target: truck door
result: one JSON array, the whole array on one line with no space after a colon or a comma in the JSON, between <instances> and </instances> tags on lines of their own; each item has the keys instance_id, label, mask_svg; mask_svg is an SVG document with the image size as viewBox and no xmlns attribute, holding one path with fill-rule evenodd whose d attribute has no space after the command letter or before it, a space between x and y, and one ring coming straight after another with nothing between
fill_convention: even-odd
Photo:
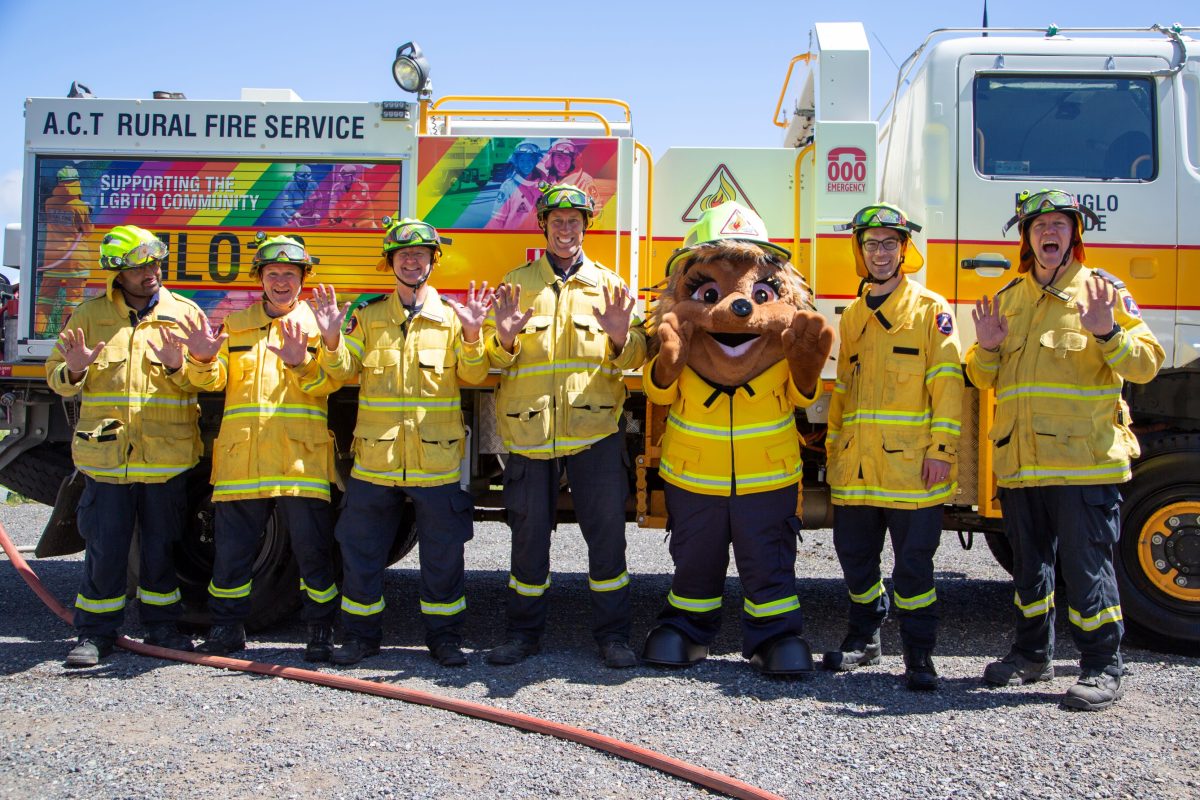
<instances>
[{"instance_id":1,"label":"truck door","mask_svg":"<svg viewBox=\"0 0 1200 800\"><path fill-rule=\"evenodd\" d=\"M1195 215L1200 206L1200 57L1191 57L1184 71L1176 79L1176 91L1182 90L1181 102L1174 104L1183 111L1177 129L1177 148L1182 164L1178 176L1177 224L1179 270L1179 283L1183 296L1178 299L1176 348L1173 361L1169 356L1166 366L1200 365L1200 294L1200 226L1195 221Z\"/></svg>"},{"instance_id":2,"label":"truck door","mask_svg":"<svg viewBox=\"0 0 1200 800\"><path fill-rule=\"evenodd\" d=\"M1146 56L1060 55L968 55L960 58L958 80L958 233L957 306L964 348L975 340L970 314L974 301L984 294L993 295L1017 274L1019 233L1014 228L1003 237L1001 227L1013 213L1018 192L1051 187L1067 190L1096 212L1101 221L1084 232L1088 266L1104 269L1126 282L1171 360L1177 288L1176 226L1177 154L1173 103L1163 96L1169 85L1148 73L1170 66L1162 58ZM996 261L987 254L1000 254L1009 260L1007 270L988 266Z\"/></svg>"}]
</instances>

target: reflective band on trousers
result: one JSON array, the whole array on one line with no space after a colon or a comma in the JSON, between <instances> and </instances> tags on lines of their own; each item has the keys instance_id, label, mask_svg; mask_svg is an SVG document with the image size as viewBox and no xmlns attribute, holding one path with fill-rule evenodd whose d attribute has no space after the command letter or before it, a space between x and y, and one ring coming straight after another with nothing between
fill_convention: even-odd
<instances>
[{"instance_id":1,"label":"reflective band on trousers","mask_svg":"<svg viewBox=\"0 0 1200 800\"><path fill-rule=\"evenodd\" d=\"M300 591L304 592L313 602L320 603L326 603L331 601L336 598L338 591L336 583L330 585L330 587L324 590L318 590L306 584L305 580L302 577L299 582Z\"/></svg>"},{"instance_id":2,"label":"reflective band on trousers","mask_svg":"<svg viewBox=\"0 0 1200 800\"><path fill-rule=\"evenodd\" d=\"M865 592L860 594L849 592L850 600L855 603L862 604L867 604L872 603L884 593L884 586L881 580Z\"/></svg>"},{"instance_id":3,"label":"reflective band on trousers","mask_svg":"<svg viewBox=\"0 0 1200 800\"><path fill-rule=\"evenodd\" d=\"M420 605L421 613L429 615L446 616L451 616L465 611L466 607L466 599L464 595L454 602L441 604L437 603L432 603L421 600Z\"/></svg>"},{"instance_id":4,"label":"reflective band on trousers","mask_svg":"<svg viewBox=\"0 0 1200 800\"><path fill-rule=\"evenodd\" d=\"M385 604L383 597L373 604L367 605L354 602L343 595L341 605L341 609L346 612L358 616L369 616L381 613L384 610Z\"/></svg>"},{"instance_id":5,"label":"reflective band on trousers","mask_svg":"<svg viewBox=\"0 0 1200 800\"><path fill-rule=\"evenodd\" d=\"M105 599L90 599L78 593L75 603L75 607L90 613L109 613L121 610L126 606L126 597L123 595L117 597Z\"/></svg>"},{"instance_id":6,"label":"reflective band on trousers","mask_svg":"<svg viewBox=\"0 0 1200 800\"><path fill-rule=\"evenodd\" d=\"M593 579L589 576L589 586L592 591L603 592L614 591L625 587L630 584L629 572L625 571L613 579L601 581Z\"/></svg>"},{"instance_id":7,"label":"reflective band on trousers","mask_svg":"<svg viewBox=\"0 0 1200 800\"><path fill-rule=\"evenodd\" d=\"M722 597L708 598L685 598L677 595L671 590L668 595L668 603L672 606L681 610L697 613L703 613L715 611L721 608L722 602Z\"/></svg>"},{"instance_id":8,"label":"reflective band on trousers","mask_svg":"<svg viewBox=\"0 0 1200 800\"><path fill-rule=\"evenodd\" d=\"M549 575L544 583L540 585L526 584L519 582L511 573L508 587L520 595L530 597L541 597L549 587L551 582Z\"/></svg>"},{"instance_id":9,"label":"reflective band on trousers","mask_svg":"<svg viewBox=\"0 0 1200 800\"><path fill-rule=\"evenodd\" d=\"M178 588L169 593L158 593L150 591L139 586L137 590L137 596L140 601L145 604L159 606L165 606L180 602L181 596L180 592Z\"/></svg>"},{"instance_id":10,"label":"reflective band on trousers","mask_svg":"<svg viewBox=\"0 0 1200 800\"><path fill-rule=\"evenodd\" d=\"M1120 604L1103 609L1095 615L1085 618L1073 608L1068 608L1068 617L1070 622L1085 631L1093 631L1106 624L1113 623L1123 620L1123 616Z\"/></svg>"},{"instance_id":11,"label":"reflective band on trousers","mask_svg":"<svg viewBox=\"0 0 1200 800\"><path fill-rule=\"evenodd\" d=\"M937 601L936 588L924 593L911 597L902 597L898 593L894 593L894 598L897 608L904 610L910 611L930 606Z\"/></svg>"},{"instance_id":12,"label":"reflective band on trousers","mask_svg":"<svg viewBox=\"0 0 1200 800\"><path fill-rule=\"evenodd\" d=\"M1022 604L1019 594L1014 593L1014 602L1025 618L1031 618L1046 614L1054 607L1054 595L1052 594L1033 602L1029 604Z\"/></svg>"},{"instance_id":13,"label":"reflective band on trousers","mask_svg":"<svg viewBox=\"0 0 1200 800\"><path fill-rule=\"evenodd\" d=\"M247 597L251 594L252 580L241 586L226 589L218 587L211 581L208 587L208 593L215 598L226 599L238 599Z\"/></svg>"},{"instance_id":14,"label":"reflective band on trousers","mask_svg":"<svg viewBox=\"0 0 1200 800\"><path fill-rule=\"evenodd\" d=\"M797 594L763 604L755 604L748 599L744 600L744 612L753 617L759 618L778 615L799 610L800 606Z\"/></svg>"}]
</instances>

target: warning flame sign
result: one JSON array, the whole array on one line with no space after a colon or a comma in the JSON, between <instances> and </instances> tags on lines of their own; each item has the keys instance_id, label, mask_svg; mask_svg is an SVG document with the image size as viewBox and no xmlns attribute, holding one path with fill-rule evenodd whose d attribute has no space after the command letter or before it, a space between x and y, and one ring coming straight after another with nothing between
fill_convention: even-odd
<instances>
[{"instance_id":1,"label":"warning flame sign","mask_svg":"<svg viewBox=\"0 0 1200 800\"><path fill-rule=\"evenodd\" d=\"M704 211L726 202L736 201L756 211L754 206L728 167L722 163L717 166L683 214L681 218L684 222L695 222Z\"/></svg>"}]
</instances>

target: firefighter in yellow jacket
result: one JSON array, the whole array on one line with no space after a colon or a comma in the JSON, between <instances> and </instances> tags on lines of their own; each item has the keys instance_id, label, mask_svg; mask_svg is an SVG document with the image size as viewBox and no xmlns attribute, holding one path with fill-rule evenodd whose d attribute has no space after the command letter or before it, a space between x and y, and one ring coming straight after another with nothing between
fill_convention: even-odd
<instances>
[{"instance_id":1,"label":"firefighter in yellow jacket","mask_svg":"<svg viewBox=\"0 0 1200 800\"><path fill-rule=\"evenodd\" d=\"M643 383L648 401L671 406L662 439L659 473L664 480L674 575L667 601L645 643L642 660L661 666L687 666L705 658L719 627L731 544L743 589L742 653L763 674L800 675L813 670L811 649L803 636L803 618L795 580L798 490L802 472L801 449L795 422L795 408L810 405L819 393L819 376L833 343L834 331L812 307L811 296L785 249L769 240L763 220L749 208L729 201L704 212L667 264L668 282L655 307L653 321L658 350L647 367Z\"/></svg>"},{"instance_id":2,"label":"firefighter in yellow jacket","mask_svg":"<svg viewBox=\"0 0 1200 800\"><path fill-rule=\"evenodd\" d=\"M1103 710L1122 697L1123 660L1119 649L1124 630L1112 557L1120 533L1119 485L1131 478L1130 461L1141 453L1121 391L1125 382L1146 383L1153 378L1166 357L1124 283L1105 272L1085 266L1084 217L1096 216L1065 191L1044 190L1019 196L1016 215L1004 226L1005 233L1015 224L1020 229L1020 275L991 298L981 297L973 311L977 340L966 356L967 374L975 385L996 390L996 411L990 434L1005 531L1014 555L1016 640L1009 654L985 667L984 682L994 685L1015 685L1053 679L1056 560L1065 582L1071 634L1080 653L1080 677L1062 698L1063 707L1080 710Z\"/></svg>"},{"instance_id":3,"label":"firefighter in yellow jacket","mask_svg":"<svg viewBox=\"0 0 1200 800\"><path fill-rule=\"evenodd\" d=\"M646 354L646 336L632 295L617 273L587 258L582 247L585 231L592 223L596 209L586 192L567 183L545 187L537 205L538 220L547 242L547 254L508 273L497 291L495 311L484 330L488 358L502 372L495 402L498 426L509 456L504 468L504 499L513 536L506 640L490 652L488 661L498 665L514 664L539 651L546 618L546 592L550 585L550 536L554 527L561 474L567 472L575 510L589 553L589 578L594 616L594 636L605 664L616 669L636 665L636 657L628 643L630 632L629 578L625 557L625 506L629 488L629 466L620 424L626 392L622 371L641 367Z\"/></svg>"},{"instance_id":4,"label":"firefighter in yellow jacket","mask_svg":"<svg viewBox=\"0 0 1200 800\"><path fill-rule=\"evenodd\" d=\"M898 610L908 689L937 690L938 678L931 656L936 643L937 594L934 582L934 558L941 536L942 505L953 498L963 387L960 345L951 310L944 298L906 277L922 267L923 258L910 236L921 229L898 208L883 204L864 207L841 230L852 230L851 245L865 291L845 309L840 321L837 378L827 425L828 480L835 508L833 542L847 582L851 602L848 630L839 650L824 653L826 669L847 670L880 663L880 627L889 610L889 596L882 582L880 559L886 534L890 530L894 554L893 581L894 604Z\"/></svg>"},{"instance_id":5,"label":"firefighter in yellow jacket","mask_svg":"<svg viewBox=\"0 0 1200 800\"><path fill-rule=\"evenodd\" d=\"M354 433L354 462L335 532L343 556L342 618L344 642L333 654L332 662L347 666L379 652L382 635L383 575L406 497L414 504L420 563L419 601L430 655L443 666L460 666L467 662L461 647L461 627L465 612L464 544L472 537L473 499L459 484L466 437L460 401L460 381L479 384L487 374L481 330L492 297L485 283L478 294L472 281L464 304L440 296L428 281L447 240L423 220L386 218L381 270L390 270L396 278L395 292L356 310L347 335L338 332L348 306L339 311L332 288L317 290L317 319L337 319L340 323L325 327L326 350L322 356L327 371L339 381L360 376L357 424Z\"/></svg>"},{"instance_id":6,"label":"firefighter in yellow jacket","mask_svg":"<svg viewBox=\"0 0 1200 800\"><path fill-rule=\"evenodd\" d=\"M228 316L218 335L205 326L180 325L188 351L187 366L191 382L205 391L226 391L221 429L214 444L212 481L215 510L215 552L213 576L208 587L212 627L197 651L223 656L245 647L244 621L250 613L253 567L268 518L274 509L284 520L301 575L300 588L309 639L303 658L311 663L330 660L337 593L334 574L330 482L333 478L334 445L327 426L327 396L342 386L320 366L317 356L323 338L315 314L299 296L318 259L309 255L303 244L289 237L258 235L251 273L263 287L262 301Z\"/></svg>"},{"instance_id":7,"label":"firefighter in yellow jacket","mask_svg":"<svg viewBox=\"0 0 1200 800\"><path fill-rule=\"evenodd\" d=\"M68 667L92 666L110 652L125 614L127 562L135 524L140 528L138 595L147 644L191 651L192 641L177 631L181 598L171 550L186 522L186 472L197 463L201 452L196 391L183 367L183 352L173 335L182 323L203 324L203 314L191 300L175 295L161 285L162 264L169 250L152 232L126 224L112 229L100 243L100 266L109 272L107 292L78 306L45 365L50 388L66 397L82 396L82 406L72 441L73 459L85 482L77 513L78 526L85 541L84 577L75 602L75 624L80 637L65 661Z\"/></svg>"}]
</instances>

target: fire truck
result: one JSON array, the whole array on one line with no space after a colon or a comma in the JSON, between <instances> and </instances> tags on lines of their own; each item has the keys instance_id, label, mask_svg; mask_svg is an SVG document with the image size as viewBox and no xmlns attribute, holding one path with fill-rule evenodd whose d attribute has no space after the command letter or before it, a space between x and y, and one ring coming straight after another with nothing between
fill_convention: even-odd
<instances>
[{"instance_id":1,"label":"fire truck","mask_svg":"<svg viewBox=\"0 0 1200 800\"><path fill-rule=\"evenodd\" d=\"M970 313L976 298L993 294L1015 276L1017 237L1000 233L1021 189L1065 188L1098 214L1086 233L1089 262L1126 282L1168 355L1152 383L1124 388L1143 451L1124 496L1117 564L1125 619L1151 643L1164 647L1200 643L1200 289L1200 227L1186 223L1188 210L1200 208L1200 54L1193 28L938 30L903 63L882 113L872 112L868 36L859 23L816 24L807 51L790 60L772 122L780 130L778 148L670 148L656 158L635 138L631 107L622 101L596 97L431 96L425 57L411 42L398 50L394 74L413 99L358 103L305 102L288 90L243 90L240 100L41 98L27 100L22 223L6 233L5 264L21 270L19 313L0 364L0 482L55 508L36 552L49 557L83 549L73 519L79 485L68 451L76 407L47 389L42 365L75 304L104 289L95 253L104 230L126 222L153 230L170 247L164 282L200 305L214 323L259 298L248 272L257 231L298 235L321 260L317 280L335 285L339 298L360 303L392 290L391 274L378 270L382 216L422 217L453 239L431 280L442 293L462 297L470 281L496 283L507 270L540 254L543 243L530 202L540 184L565 180L585 186L598 205L586 250L638 288L643 314L663 278L665 262L702 210L731 199L755 209L813 287L818 308L833 322L860 291L846 235L833 230L865 204L895 202L925 226L914 239L927 258L916 278L951 300L966 347L974 340ZM968 387L964 403L958 495L944 508L944 526L969 547L979 533L1002 564L1010 564L989 459L993 394ZM638 373L629 373L626 426L633 469L629 519L649 528L665 526L665 506L657 466L666 409L646 405ZM462 392L470 442L463 473L483 519L503 516L498 484L505 455L494 425L493 382ZM177 547L177 565L192 620L201 621L212 558L212 515L207 462L191 478L189 524ZM832 517L823 444L836 349L824 374L825 397L796 416L806 458L800 511L806 527L827 528ZM276 516L264 532L254 578L254 623L265 625L292 610L296 574L284 521ZM329 422L347 471L357 389L349 385L331 400ZM222 397L201 395L201 427L209 450L221 419ZM396 521L395 559L413 547L412 517ZM560 514L572 517L570 492L563 492Z\"/></svg>"}]
</instances>

